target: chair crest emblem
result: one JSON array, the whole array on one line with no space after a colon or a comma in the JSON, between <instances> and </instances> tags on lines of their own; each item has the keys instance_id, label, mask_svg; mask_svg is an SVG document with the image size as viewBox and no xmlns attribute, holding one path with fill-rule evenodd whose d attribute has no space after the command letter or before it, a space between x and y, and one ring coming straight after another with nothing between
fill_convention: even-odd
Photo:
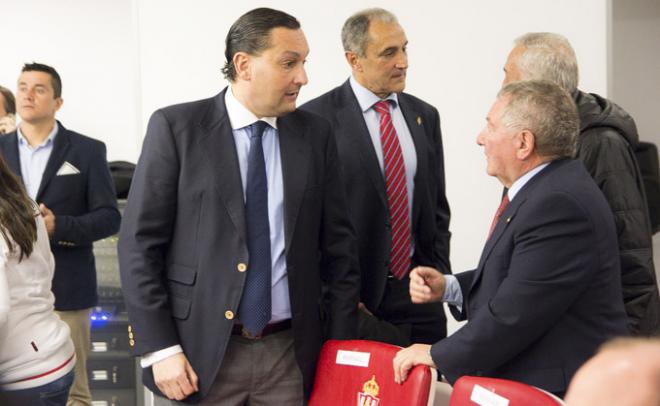
<instances>
[{"instance_id":1,"label":"chair crest emblem","mask_svg":"<svg viewBox=\"0 0 660 406\"><path fill-rule=\"evenodd\" d=\"M373 375L371 379L365 382L363 386L362 391L358 393L358 397L357 406L378 406L380 399L377 397L379 392L379 387L375 379L375 375Z\"/></svg>"}]
</instances>

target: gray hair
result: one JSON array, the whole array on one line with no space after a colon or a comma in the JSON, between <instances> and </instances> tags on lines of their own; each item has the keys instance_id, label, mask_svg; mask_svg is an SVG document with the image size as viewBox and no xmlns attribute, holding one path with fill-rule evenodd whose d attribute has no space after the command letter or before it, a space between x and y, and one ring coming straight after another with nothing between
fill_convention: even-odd
<instances>
[{"instance_id":1,"label":"gray hair","mask_svg":"<svg viewBox=\"0 0 660 406\"><path fill-rule=\"evenodd\" d=\"M518 62L518 68L524 80L548 80L556 83L572 94L578 87L578 67L575 53L569 42L564 36L554 33L540 32L542 33L528 33L514 40L514 46L524 48Z\"/></svg>"},{"instance_id":2,"label":"gray hair","mask_svg":"<svg viewBox=\"0 0 660 406\"><path fill-rule=\"evenodd\" d=\"M502 114L502 123L509 128L520 130L527 129L535 135L535 149L538 155L545 158L553 159L573 157L575 149L576 140L579 133L579 120L576 105L568 92L553 82L542 80L531 80L511 83L502 88L498 94L498 98L507 98L508 102Z\"/></svg>"},{"instance_id":3,"label":"gray hair","mask_svg":"<svg viewBox=\"0 0 660 406\"><path fill-rule=\"evenodd\" d=\"M342 43L345 51L351 51L362 57L366 55L367 44L369 39L368 34L369 25L373 21L377 21L385 23L398 23L396 16L390 12L381 8L370 8L358 12L354 14L346 20L341 33Z\"/></svg>"}]
</instances>

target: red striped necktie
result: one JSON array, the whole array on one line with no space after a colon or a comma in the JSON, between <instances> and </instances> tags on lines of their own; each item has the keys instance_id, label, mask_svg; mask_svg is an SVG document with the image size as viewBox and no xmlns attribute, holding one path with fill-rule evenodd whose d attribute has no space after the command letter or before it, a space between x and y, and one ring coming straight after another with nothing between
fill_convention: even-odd
<instances>
[{"instance_id":1,"label":"red striped necktie","mask_svg":"<svg viewBox=\"0 0 660 406\"><path fill-rule=\"evenodd\" d=\"M490 238L501 216L509 203L508 193L502 200L496 212L491 224L488 236L488 240Z\"/></svg>"},{"instance_id":2,"label":"red striped necktie","mask_svg":"<svg viewBox=\"0 0 660 406\"><path fill-rule=\"evenodd\" d=\"M411 228L405 168L402 152L398 137L391 118L389 101L384 100L375 104L374 108L380 117L380 128L388 206L390 215L391 233L390 272L397 278L402 279L407 273L410 266L411 240Z\"/></svg>"}]
</instances>

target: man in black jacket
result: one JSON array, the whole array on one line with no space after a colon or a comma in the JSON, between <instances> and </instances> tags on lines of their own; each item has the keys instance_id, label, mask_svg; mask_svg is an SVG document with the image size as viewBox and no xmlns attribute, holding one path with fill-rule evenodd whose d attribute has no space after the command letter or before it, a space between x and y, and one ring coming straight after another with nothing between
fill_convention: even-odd
<instances>
[{"instance_id":1,"label":"man in black jacket","mask_svg":"<svg viewBox=\"0 0 660 406\"><path fill-rule=\"evenodd\" d=\"M446 320L441 303L412 304L408 292L408 270L415 266L430 266L449 274L450 209L445 195L444 165L439 113L434 107L404 91L408 61L406 52L408 41L404 31L393 14L383 9L375 8L360 11L347 19L342 30L342 39L346 59L352 70L352 76L339 86L305 104L300 108L323 116L333 125L352 221L356 230L361 273L361 287L359 321L359 337L404 346L413 342L434 343L446 336Z\"/></svg>"},{"instance_id":2,"label":"man in black jacket","mask_svg":"<svg viewBox=\"0 0 660 406\"><path fill-rule=\"evenodd\" d=\"M616 104L596 94L585 93L577 89L578 79L578 68L575 53L567 39L555 33L527 33L517 39L504 67L505 74L504 85L514 81L542 79L553 81L571 93L576 103L580 120L580 134L577 141L576 156L581 160L604 194L615 216L620 258L624 302L629 321L629 329L633 335L660 335L660 302L653 261L651 230L642 178L633 152L639 141L635 123L631 116Z\"/></svg>"},{"instance_id":3,"label":"man in black jacket","mask_svg":"<svg viewBox=\"0 0 660 406\"><path fill-rule=\"evenodd\" d=\"M359 281L353 229L349 221L337 153L330 125L323 119L295 108L299 90L308 82L303 63L310 50L298 19L282 11L259 7L244 14L231 26L226 39L226 62L223 72L230 85L214 97L159 109L151 116L141 155L132 182L120 234L118 249L122 286L132 328L135 353L142 356L143 383L154 392L185 403L236 405L303 405L309 397L322 341L322 314L327 319L327 339L350 339L356 336ZM328 295L328 306L323 314L320 304L323 291Z\"/></svg>"}]
</instances>

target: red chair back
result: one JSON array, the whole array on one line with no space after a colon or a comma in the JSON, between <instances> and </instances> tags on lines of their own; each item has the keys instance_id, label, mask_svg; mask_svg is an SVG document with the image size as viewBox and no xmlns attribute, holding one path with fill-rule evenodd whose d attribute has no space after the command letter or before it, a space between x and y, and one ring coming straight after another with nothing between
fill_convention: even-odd
<instances>
[{"instance_id":1,"label":"red chair back","mask_svg":"<svg viewBox=\"0 0 660 406\"><path fill-rule=\"evenodd\" d=\"M435 376L429 367L419 365L412 370L407 380L401 385L395 383L392 362L395 355L401 348L396 346L377 342L361 340L329 340L323 346L317 366L316 375L309 406L341 406L346 405L369 406L397 406L401 405L420 406L427 406Z\"/></svg>"},{"instance_id":2,"label":"red chair back","mask_svg":"<svg viewBox=\"0 0 660 406\"><path fill-rule=\"evenodd\" d=\"M563 405L563 402L558 398L538 388L519 382L501 379L483 377L463 376L457 380L453 387L449 406L468 406L481 405L504 406L554 406Z\"/></svg>"}]
</instances>

